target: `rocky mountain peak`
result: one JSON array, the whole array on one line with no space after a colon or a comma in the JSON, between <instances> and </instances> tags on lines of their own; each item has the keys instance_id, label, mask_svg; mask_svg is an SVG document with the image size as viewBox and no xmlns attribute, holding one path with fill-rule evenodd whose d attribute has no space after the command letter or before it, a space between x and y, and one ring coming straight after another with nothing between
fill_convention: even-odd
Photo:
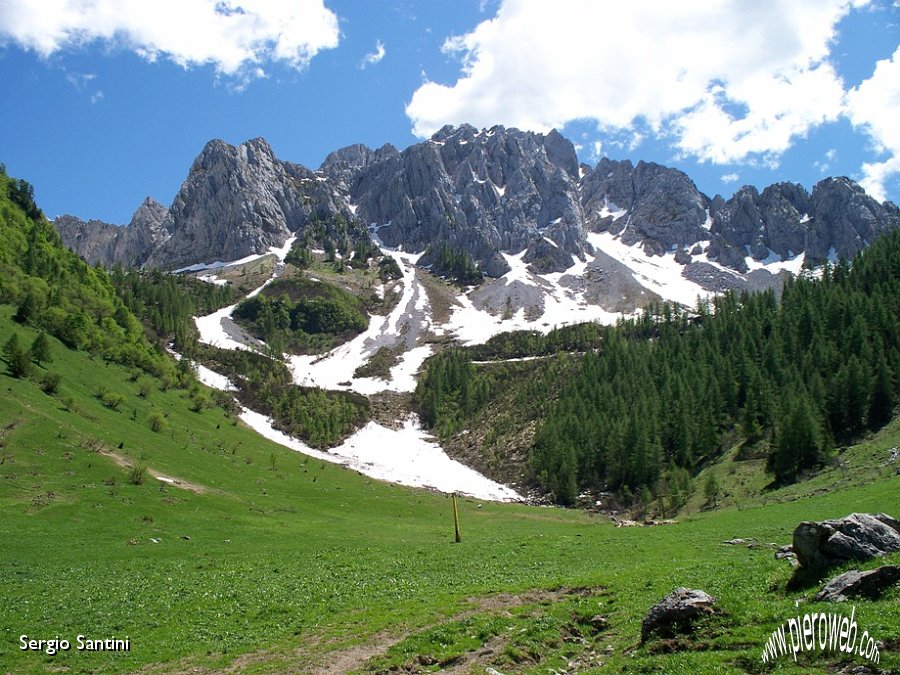
<instances>
[{"instance_id":1,"label":"rocky mountain peak","mask_svg":"<svg viewBox=\"0 0 900 675\"><path fill-rule=\"evenodd\" d=\"M328 155L318 169L325 174L343 179L350 179L353 173L363 169L374 163L383 161L398 154L398 150L391 144L386 144L375 150L363 144L354 144L335 151Z\"/></svg>"},{"instance_id":2,"label":"rocky mountain peak","mask_svg":"<svg viewBox=\"0 0 900 675\"><path fill-rule=\"evenodd\" d=\"M169 210L149 195L135 212L127 226L120 226L96 220L86 222L71 215L60 216L55 224L64 242L90 263L112 265L117 263L127 266L136 266L141 264L170 234L165 224Z\"/></svg>"},{"instance_id":3,"label":"rocky mountain peak","mask_svg":"<svg viewBox=\"0 0 900 675\"><path fill-rule=\"evenodd\" d=\"M131 225L136 225L142 223L157 225L161 224L168 212L167 207L148 195L134 214L130 222Z\"/></svg>"},{"instance_id":4,"label":"rocky mountain peak","mask_svg":"<svg viewBox=\"0 0 900 675\"><path fill-rule=\"evenodd\" d=\"M825 178L814 186L810 199L810 210L813 217L813 226L807 238L806 254L817 260L823 260L833 252L848 258L853 256L884 231L900 226L900 213L895 205L889 203L881 204L866 194L862 187L847 177Z\"/></svg>"},{"instance_id":5,"label":"rocky mountain peak","mask_svg":"<svg viewBox=\"0 0 900 675\"><path fill-rule=\"evenodd\" d=\"M145 265L176 268L196 263L238 258L284 244L290 234L304 225L319 208L337 212L331 192L323 190L313 172L301 166L278 160L266 140L257 137L236 147L217 139L208 143L192 166L190 174L173 201L165 225L171 236L145 260Z\"/></svg>"},{"instance_id":6,"label":"rocky mountain peak","mask_svg":"<svg viewBox=\"0 0 900 675\"><path fill-rule=\"evenodd\" d=\"M582 257L588 249L577 193L578 162L573 145L556 132L545 135L497 126L479 131L470 125L447 126L439 130L427 141L412 146L385 161L365 168L353 179L349 199L358 206L357 214L368 223L380 223L378 235L387 246L403 245L406 250L424 251L434 242L442 241L452 248L467 252L489 276L502 275L510 268L499 252L519 253L527 248L526 260L542 271L561 271L572 264L572 256ZM425 266L436 262L430 254L423 259Z\"/></svg>"}]
</instances>

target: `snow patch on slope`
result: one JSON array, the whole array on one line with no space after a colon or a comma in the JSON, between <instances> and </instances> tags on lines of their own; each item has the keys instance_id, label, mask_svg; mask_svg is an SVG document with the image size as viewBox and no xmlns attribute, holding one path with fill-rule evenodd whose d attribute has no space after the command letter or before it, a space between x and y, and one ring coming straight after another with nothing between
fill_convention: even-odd
<instances>
[{"instance_id":1,"label":"snow patch on slope","mask_svg":"<svg viewBox=\"0 0 900 675\"><path fill-rule=\"evenodd\" d=\"M201 383L212 388L223 391L236 391L237 389L229 378L216 372L201 364L194 363L192 364Z\"/></svg>"},{"instance_id":2,"label":"snow patch on slope","mask_svg":"<svg viewBox=\"0 0 900 675\"><path fill-rule=\"evenodd\" d=\"M758 261L749 256L744 258L750 271L763 269L773 274L776 274L783 270L790 272L796 276L800 275L805 261L805 253L801 253L782 261L781 256L769 249L769 254L765 259Z\"/></svg>"},{"instance_id":3,"label":"snow patch on slope","mask_svg":"<svg viewBox=\"0 0 900 675\"><path fill-rule=\"evenodd\" d=\"M295 383L305 386L316 386L327 389L352 390L362 394L371 394L385 390L410 392L415 389L415 374L432 351L430 346L417 347L406 352L400 357L400 363L392 368L390 381L373 378L354 378L354 371L368 361L380 347L394 347L398 336L402 334L405 326L415 324L420 328L430 327L427 298L424 290L416 277L415 265L420 255L384 250L397 259L403 274L403 291L398 304L387 317L372 316L366 331L324 355L294 355L289 357L289 363Z\"/></svg>"},{"instance_id":4,"label":"snow patch on slope","mask_svg":"<svg viewBox=\"0 0 900 675\"><path fill-rule=\"evenodd\" d=\"M243 408L239 416L243 422L268 439L314 458L346 466L370 477L408 486L430 488L447 493L459 493L490 501L521 501L522 497L510 488L493 481L452 459L420 428L417 417L411 415L400 429L389 429L371 421L340 445L327 452L312 449L301 441L273 428L271 418Z\"/></svg>"},{"instance_id":5,"label":"snow patch on slope","mask_svg":"<svg viewBox=\"0 0 900 675\"><path fill-rule=\"evenodd\" d=\"M230 350L243 349L247 350L252 349L245 344L233 338L225 328L225 322L230 321L233 312L237 305L237 303L215 311L209 315L193 318L198 330L200 342L212 346ZM271 277L245 297L250 298L258 294L279 275L283 268L284 260L297 237L292 235L282 247L270 247L266 254L249 256L238 261L222 264L223 267L242 265L270 254L276 255L277 263Z\"/></svg>"},{"instance_id":6,"label":"snow patch on slope","mask_svg":"<svg viewBox=\"0 0 900 675\"><path fill-rule=\"evenodd\" d=\"M635 279L643 286L655 292L663 298L689 306L695 306L697 298L709 296L709 291L682 276L683 266L674 260L674 254L669 253L662 256L649 256L638 246L628 246L609 232L588 234L588 240L595 247L619 261L631 270Z\"/></svg>"},{"instance_id":7,"label":"snow patch on slope","mask_svg":"<svg viewBox=\"0 0 900 675\"><path fill-rule=\"evenodd\" d=\"M484 309L477 308L469 296L463 292L456 299L457 305L452 311L447 327L464 345L481 344L499 333L516 330L534 330L544 333L563 325L595 321L606 324L613 324L620 318L620 314L607 311L595 304L587 303L583 293L564 286L560 281L564 275L583 275L588 263L580 261L573 264L566 272L540 275L532 273L524 261L525 252L516 255L502 254L511 269L495 283L502 283L509 287L517 283L538 288L543 294L543 310L539 318L528 317L524 308L519 308L511 316L495 315Z\"/></svg>"}]
</instances>

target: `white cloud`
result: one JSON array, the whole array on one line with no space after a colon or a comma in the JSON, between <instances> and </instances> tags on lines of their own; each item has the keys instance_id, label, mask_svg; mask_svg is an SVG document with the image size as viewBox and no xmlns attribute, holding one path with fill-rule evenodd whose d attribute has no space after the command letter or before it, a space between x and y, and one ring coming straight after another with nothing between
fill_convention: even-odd
<instances>
[{"instance_id":1,"label":"white cloud","mask_svg":"<svg viewBox=\"0 0 900 675\"><path fill-rule=\"evenodd\" d=\"M417 135L426 137L446 123L503 124L542 132L574 120L594 120L601 133L631 133L635 126L654 135L667 137L681 154L716 163L754 162L777 166L781 154L816 125L837 119L842 112L843 84L828 60L837 22L855 5L866 4L866 0L770 0L764 6L739 0L617 2L505 0L494 18L480 23L472 32L446 40L444 50L461 58L462 75L454 85L425 82L413 95L406 109Z\"/></svg>"},{"instance_id":2,"label":"white cloud","mask_svg":"<svg viewBox=\"0 0 900 675\"><path fill-rule=\"evenodd\" d=\"M385 47L381 40L377 40L374 51L365 56L360 64L360 68L364 68L370 65L378 64L384 57L386 53Z\"/></svg>"},{"instance_id":3,"label":"white cloud","mask_svg":"<svg viewBox=\"0 0 900 675\"><path fill-rule=\"evenodd\" d=\"M4 0L0 20L0 39L11 40L46 57L62 50L79 47L97 41L130 49L149 61L164 57L184 67L212 64L220 74L253 78L262 62L280 61L298 68L305 67L320 50L337 46L339 37L337 17L319 0L239 0L156 0L149 2L128 0Z\"/></svg>"},{"instance_id":4,"label":"white cloud","mask_svg":"<svg viewBox=\"0 0 900 675\"><path fill-rule=\"evenodd\" d=\"M831 164L837 156L837 151L834 147L825 152L824 159L814 161L813 164L823 175L830 170Z\"/></svg>"},{"instance_id":5,"label":"white cloud","mask_svg":"<svg viewBox=\"0 0 900 675\"><path fill-rule=\"evenodd\" d=\"M86 89L97 77L95 73L89 73L67 72L65 76L66 79L74 88L80 92L84 92Z\"/></svg>"},{"instance_id":6,"label":"white cloud","mask_svg":"<svg viewBox=\"0 0 900 675\"><path fill-rule=\"evenodd\" d=\"M738 181L740 178L739 174L735 172L731 172L723 175L721 177L722 182L728 184Z\"/></svg>"},{"instance_id":7,"label":"white cloud","mask_svg":"<svg viewBox=\"0 0 900 675\"><path fill-rule=\"evenodd\" d=\"M864 177L860 182L869 194L882 201L886 199L885 182L889 177L900 172L900 92L900 46L889 59L882 60L877 63L872 76L850 91L846 98L847 114L853 125L866 131L871 137L877 152L889 155L886 160L863 164L862 169Z\"/></svg>"}]
</instances>

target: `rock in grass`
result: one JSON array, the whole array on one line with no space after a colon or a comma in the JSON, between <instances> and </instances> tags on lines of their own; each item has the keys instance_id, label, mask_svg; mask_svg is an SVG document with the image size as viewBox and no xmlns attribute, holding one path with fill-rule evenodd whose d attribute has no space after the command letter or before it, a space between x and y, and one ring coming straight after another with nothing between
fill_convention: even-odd
<instances>
[{"instance_id":1,"label":"rock in grass","mask_svg":"<svg viewBox=\"0 0 900 675\"><path fill-rule=\"evenodd\" d=\"M838 576L829 581L822 590L815 597L815 601L841 602L856 597L864 597L870 599L877 599L889 588L900 581L900 566L892 565L886 565L875 569L863 572L852 570Z\"/></svg>"},{"instance_id":2,"label":"rock in grass","mask_svg":"<svg viewBox=\"0 0 900 675\"><path fill-rule=\"evenodd\" d=\"M796 553L794 552L792 543L777 548L775 554L775 558L779 560L786 560L791 566L795 568L799 567L799 562Z\"/></svg>"},{"instance_id":3,"label":"rock in grass","mask_svg":"<svg viewBox=\"0 0 900 675\"><path fill-rule=\"evenodd\" d=\"M777 548L775 555L775 559L781 559L796 558L796 554L791 543Z\"/></svg>"},{"instance_id":4,"label":"rock in grass","mask_svg":"<svg viewBox=\"0 0 900 675\"><path fill-rule=\"evenodd\" d=\"M717 599L703 591L679 587L669 594L661 601L652 607L642 622L641 635L641 643L646 642L652 633L656 633L662 637L671 637L679 633L689 633L695 620L702 616L712 614Z\"/></svg>"},{"instance_id":5,"label":"rock in grass","mask_svg":"<svg viewBox=\"0 0 900 675\"><path fill-rule=\"evenodd\" d=\"M844 518L819 522L802 522L795 530L793 536L793 549L801 565L805 567L823 567L839 565L852 560L861 561L890 553L900 551L900 522L886 514L874 514L853 513Z\"/></svg>"}]
</instances>

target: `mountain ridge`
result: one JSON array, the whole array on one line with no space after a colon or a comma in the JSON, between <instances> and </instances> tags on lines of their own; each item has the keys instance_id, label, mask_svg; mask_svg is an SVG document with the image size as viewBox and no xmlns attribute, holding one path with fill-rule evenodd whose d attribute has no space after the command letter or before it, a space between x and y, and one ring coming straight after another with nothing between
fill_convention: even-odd
<instances>
[{"instance_id":1,"label":"mountain ridge","mask_svg":"<svg viewBox=\"0 0 900 675\"><path fill-rule=\"evenodd\" d=\"M744 185L730 198L703 195L685 172L651 162L602 159L592 168L578 162L574 145L555 130L542 134L497 126L479 131L470 125L446 126L429 139L400 151L388 143L377 150L358 144L335 150L314 170L277 158L265 139L256 138L235 147L218 139L206 143L168 210L148 199L125 228L63 215L55 221L64 242L91 263L172 269L215 260L232 260L282 245L291 235L308 233L313 223L342 220L356 226L348 240L370 237L385 246L423 254L418 263L442 274L436 243L467 254L487 277L501 277L512 269L503 254L522 254L532 273L562 273L596 253L587 235L607 231L629 246L639 246L649 257L673 254L686 270L695 262L713 262L744 276L756 261L785 260L803 253L809 263L852 256L885 231L900 227L900 210L890 202L878 203L847 177L824 178L808 192L798 184L781 182L762 189Z\"/></svg>"}]
</instances>

